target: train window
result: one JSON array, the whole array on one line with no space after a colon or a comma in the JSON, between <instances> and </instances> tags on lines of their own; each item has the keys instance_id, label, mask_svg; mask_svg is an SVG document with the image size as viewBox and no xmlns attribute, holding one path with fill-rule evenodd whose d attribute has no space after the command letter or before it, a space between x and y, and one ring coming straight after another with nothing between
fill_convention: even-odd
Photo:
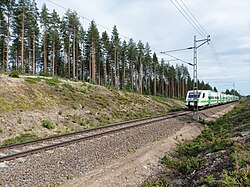
<instances>
[{"instance_id":1,"label":"train window","mask_svg":"<svg viewBox=\"0 0 250 187\"><path fill-rule=\"evenodd\" d=\"M203 97L201 98L205 98L205 93L203 93Z\"/></svg>"},{"instance_id":2,"label":"train window","mask_svg":"<svg viewBox=\"0 0 250 187\"><path fill-rule=\"evenodd\" d=\"M194 92L190 92L188 96L188 98L199 98L201 93L202 92L198 92L198 97L195 97L197 96L192 93Z\"/></svg>"}]
</instances>

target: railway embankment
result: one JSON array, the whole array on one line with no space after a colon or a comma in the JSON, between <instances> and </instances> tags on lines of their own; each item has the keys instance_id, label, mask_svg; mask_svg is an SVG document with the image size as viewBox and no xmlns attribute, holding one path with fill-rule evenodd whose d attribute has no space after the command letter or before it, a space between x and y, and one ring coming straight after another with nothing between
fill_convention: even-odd
<instances>
[{"instance_id":1,"label":"railway embankment","mask_svg":"<svg viewBox=\"0 0 250 187\"><path fill-rule=\"evenodd\" d=\"M45 77L34 77L22 76L19 78L13 78L1 73L0 78L0 145L4 145L9 144L26 141L43 137L73 132L105 125L118 122L123 121L156 115L165 114L174 109L181 108L179 101L160 97L143 96L136 93L120 91L112 87L107 87L99 86L80 81L76 82L62 79Z\"/></svg>"},{"instance_id":2,"label":"railway embankment","mask_svg":"<svg viewBox=\"0 0 250 187\"><path fill-rule=\"evenodd\" d=\"M233 110L224 116L216 120L212 120L214 115L208 118L211 122L205 122L205 127L201 134L195 140L181 142L179 143L176 151L165 155L161 162L163 165L163 169L156 175L148 179L143 185L144 187L159 186L250 186L250 105L250 101L249 99L236 105Z\"/></svg>"}]
</instances>

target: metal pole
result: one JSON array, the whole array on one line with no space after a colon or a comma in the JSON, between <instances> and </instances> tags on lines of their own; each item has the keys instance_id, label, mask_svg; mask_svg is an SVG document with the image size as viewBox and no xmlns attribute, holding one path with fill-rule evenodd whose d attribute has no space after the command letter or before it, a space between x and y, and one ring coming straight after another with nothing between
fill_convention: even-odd
<instances>
[{"instance_id":1,"label":"metal pole","mask_svg":"<svg viewBox=\"0 0 250 187\"><path fill-rule=\"evenodd\" d=\"M193 114L193 118L198 121L199 120L198 103L198 86L197 69L197 45L196 36L194 36L194 45L193 50L194 48L193 66L193 81L194 79L193 88L194 101Z\"/></svg>"}]
</instances>

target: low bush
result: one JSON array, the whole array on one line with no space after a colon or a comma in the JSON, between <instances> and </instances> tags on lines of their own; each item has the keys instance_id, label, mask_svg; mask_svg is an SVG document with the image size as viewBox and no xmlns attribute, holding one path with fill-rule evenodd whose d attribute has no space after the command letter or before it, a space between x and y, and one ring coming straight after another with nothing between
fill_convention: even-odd
<instances>
[{"instance_id":1,"label":"low bush","mask_svg":"<svg viewBox=\"0 0 250 187\"><path fill-rule=\"evenodd\" d=\"M19 78L19 72L16 70L12 71L9 75L9 77L15 78Z\"/></svg>"},{"instance_id":2,"label":"low bush","mask_svg":"<svg viewBox=\"0 0 250 187\"><path fill-rule=\"evenodd\" d=\"M55 127L51 121L49 120L43 120L42 122L42 126L48 129L54 129Z\"/></svg>"}]
</instances>

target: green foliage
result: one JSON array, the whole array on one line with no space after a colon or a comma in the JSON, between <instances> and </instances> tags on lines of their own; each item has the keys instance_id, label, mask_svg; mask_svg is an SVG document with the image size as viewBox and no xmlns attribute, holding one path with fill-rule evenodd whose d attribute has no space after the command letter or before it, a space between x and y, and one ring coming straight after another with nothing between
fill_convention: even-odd
<instances>
[{"instance_id":1,"label":"green foliage","mask_svg":"<svg viewBox=\"0 0 250 187\"><path fill-rule=\"evenodd\" d=\"M78 91L78 89L70 84L66 83L62 85L64 87L68 89L69 91L74 92Z\"/></svg>"},{"instance_id":2,"label":"green foliage","mask_svg":"<svg viewBox=\"0 0 250 187\"><path fill-rule=\"evenodd\" d=\"M185 174L189 174L193 171L199 168L199 167L203 161L202 159L196 157L184 156L180 157L179 159L175 159L169 156L165 156L161 162L172 168L174 168L180 172L180 173Z\"/></svg>"},{"instance_id":3,"label":"green foliage","mask_svg":"<svg viewBox=\"0 0 250 187\"><path fill-rule=\"evenodd\" d=\"M61 81L57 78L54 78L54 77L50 79L45 78L47 79L44 79L48 85L53 86L55 86L59 84L60 82Z\"/></svg>"},{"instance_id":4,"label":"green foliage","mask_svg":"<svg viewBox=\"0 0 250 187\"><path fill-rule=\"evenodd\" d=\"M81 88L80 91L81 93L85 94L87 91L87 89L85 88Z\"/></svg>"},{"instance_id":5,"label":"green foliage","mask_svg":"<svg viewBox=\"0 0 250 187\"><path fill-rule=\"evenodd\" d=\"M19 78L19 74L20 76L19 71L15 70L13 71L9 74L9 77L15 78Z\"/></svg>"},{"instance_id":6,"label":"green foliage","mask_svg":"<svg viewBox=\"0 0 250 187\"><path fill-rule=\"evenodd\" d=\"M202 177L199 182L204 185L209 186L207 187L211 187L215 186L215 180L213 176L211 175L209 175L203 178L204 177Z\"/></svg>"},{"instance_id":7,"label":"green foliage","mask_svg":"<svg viewBox=\"0 0 250 187\"><path fill-rule=\"evenodd\" d=\"M3 133L3 131L1 127L0 129L0 133Z\"/></svg>"},{"instance_id":8,"label":"green foliage","mask_svg":"<svg viewBox=\"0 0 250 187\"><path fill-rule=\"evenodd\" d=\"M67 177L67 180L72 180L73 177L71 175L67 175L66 179Z\"/></svg>"},{"instance_id":9,"label":"green foliage","mask_svg":"<svg viewBox=\"0 0 250 187\"><path fill-rule=\"evenodd\" d=\"M250 100L244 103L237 105L234 110L216 121L205 123L208 127L204 129L199 137L193 140L184 142L179 144L176 152L171 155L172 156L167 155L162 159L162 163L166 165L167 169L170 173L171 178L176 175L183 176L183 178L197 178L196 173L200 179L198 185L205 186L250 186L249 162L249 153L250 149L247 136L245 132L249 131L249 119ZM206 176L202 176L202 173L206 173ZM210 168L210 163L214 166ZM207 171L205 167L209 167ZM235 139L232 137L238 137ZM193 171L197 171L194 174Z\"/></svg>"},{"instance_id":10,"label":"green foliage","mask_svg":"<svg viewBox=\"0 0 250 187\"><path fill-rule=\"evenodd\" d=\"M170 186L170 185L167 179L163 178L159 178L157 179L156 179L152 181L145 181L142 185L142 187L166 187Z\"/></svg>"},{"instance_id":11,"label":"green foliage","mask_svg":"<svg viewBox=\"0 0 250 187\"><path fill-rule=\"evenodd\" d=\"M38 139L39 138L35 135L30 133L23 133L13 138L8 139L3 141L2 145L7 145L19 143L33 140Z\"/></svg>"},{"instance_id":12,"label":"green foliage","mask_svg":"<svg viewBox=\"0 0 250 187\"><path fill-rule=\"evenodd\" d=\"M77 110L78 108L78 104L77 103L73 103L72 106L73 109Z\"/></svg>"},{"instance_id":13,"label":"green foliage","mask_svg":"<svg viewBox=\"0 0 250 187\"><path fill-rule=\"evenodd\" d=\"M48 129L54 129L55 127L53 123L49 120L43 120L42 122L42 126Z\"/></svg>"},{"instance_id":14,"label":"green foliage","mask_svg":"<svg viewBox=\"0 0 250 187\"><path fill-rule=\"evenodd\" d=\"M37 83L41 81L41 78L38 77L34 78L28 77L24 79L26 80L25 81L29 83Z\"/></svg>"}]
</instances>

